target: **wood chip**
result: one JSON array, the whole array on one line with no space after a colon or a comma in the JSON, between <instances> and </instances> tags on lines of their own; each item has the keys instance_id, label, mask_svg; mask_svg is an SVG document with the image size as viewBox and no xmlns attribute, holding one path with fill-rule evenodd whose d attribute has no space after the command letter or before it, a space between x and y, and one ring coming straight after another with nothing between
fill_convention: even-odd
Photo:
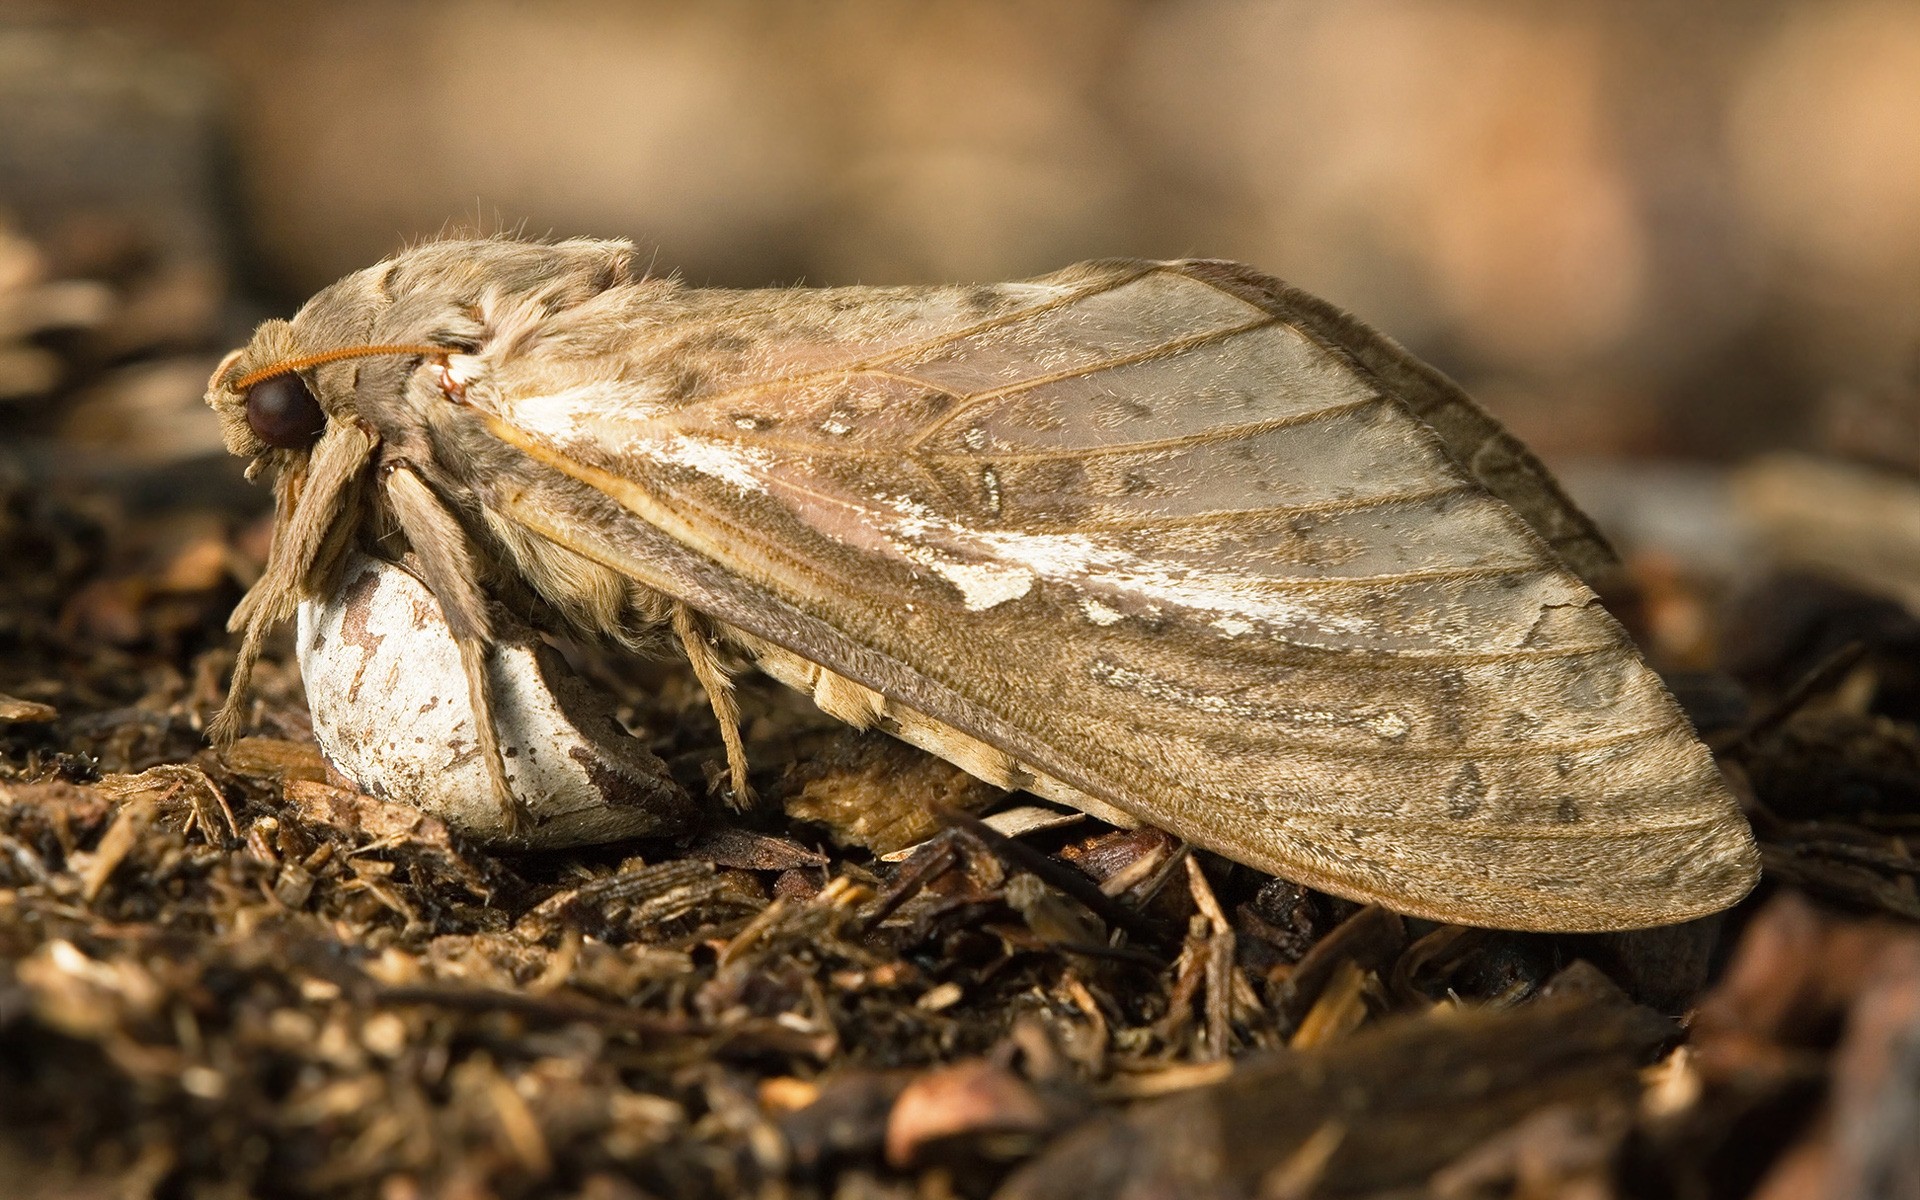
<instances>
[{"instance_id":1,"label":"wood chip","mask_svg":"<svg viewBox=\"0 0 1920 1200\"><path fill-rule=\"evenodd\" d=\"M58 710L51 705L39 702L26 700L0 693L0 723L39 724L50 723L58 719Z\"/></svg>"}]
</instances>

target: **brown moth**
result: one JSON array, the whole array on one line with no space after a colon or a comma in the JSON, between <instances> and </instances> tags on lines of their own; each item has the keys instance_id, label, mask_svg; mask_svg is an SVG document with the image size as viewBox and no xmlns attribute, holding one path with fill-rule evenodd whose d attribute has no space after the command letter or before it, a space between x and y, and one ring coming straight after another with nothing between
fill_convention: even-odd
<instances>
[{"instance_id":1,"label":"brown moth","mask_svg":"<svg viewBox=\"0 0 1920 1200\"><path fill-rule=\"evenodd\" d=\"M1608 570L1612 553L1529 454L1448 380L1334 307L1245 267L1214 261L1088 263L1027 282L967 287L706 290L635 274L626 242L488 240L429 243L340 281L227 357L209 384L231 451L274 473L279 512L269 567L233 616L244 637L232 695L213 732L230 737L262 635L307 596L328 594L350 549L414 562L459 644L499 804L520 812L488 718L489 597L574 634L632 642L659 628L678 635L720 715L737 792L746 775L720 646L742 654L840 719L889 731L998 785L1036 793L1121 822L1146 821L1247 864L1341 895L1440 920L1517 929L1610 930L1679 921L1728 907L1755 883L1757 849L1706 748L1586 582Z\"/></svg>"}]
</instances>

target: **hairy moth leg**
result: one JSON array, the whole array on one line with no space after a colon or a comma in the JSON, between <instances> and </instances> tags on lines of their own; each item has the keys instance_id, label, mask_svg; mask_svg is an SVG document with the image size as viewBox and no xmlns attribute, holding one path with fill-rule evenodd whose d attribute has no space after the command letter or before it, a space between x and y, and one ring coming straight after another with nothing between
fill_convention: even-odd
<instances>
[{"instance_id":1,"label":"hairy moth leg","mask_svg":"<svg viewBox=\"0 0 1920 1200\"><path fill-rule=\"evenodd\" d=\"M383 464L382 473L391 508L419 563L422 580L435 598L459 648L473 713L477 741L510 837L523 831L527 823L526 812L509 785L494 716L493 694L488 664L493 637L474 559L464 528L427 485L403 460Z\"/></svg>"},{"instance_id":2,"label":"hairy moth leg","mask_svg":"<svg viewBox=\"0 0 1920 1200\"><path fill-rule=\"evenodd\" d=\"M228 745L239 732L252 673L271 629L294 614L302 587L325 562L341 540L335 532L346 529L340 515L353 506L361 473L377 442L356 424L337 423L315 444L304 471L282 470L276 485L276 524L267 569L243 598L229 621L229 631L245 629L225 702L207 728L214 745Z\"/></svg>"},{"instance_id":3,"label":"hairy moth leg","mask_svg":"<svg viewBox=\"0 0 1920 1200\"><path fill-rule=\"evenodd\" d=\"M739 728L740 714L733 683L717 653L710 632L699 615L685 605L677 602L672 605L671 622L696 676L707 695L721 732L727 760L732 804L739 809L750 807L754 798L748 779L747 759Z\"/></svg>"}]
</instances>

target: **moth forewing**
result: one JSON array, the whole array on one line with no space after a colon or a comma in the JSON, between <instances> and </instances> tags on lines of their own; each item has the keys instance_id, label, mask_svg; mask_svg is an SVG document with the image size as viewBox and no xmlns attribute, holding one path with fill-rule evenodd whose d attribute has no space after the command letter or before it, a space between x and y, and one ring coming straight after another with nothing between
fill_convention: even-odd
<instances>
[{"instance_id":1,"label":"moth forewing","mask_svg":"<svg viewBox=\"0 0 1920 1200\"><path fill-rule=\"evenodd\" d=\"M1399 393L1415 389L1428 411L1478 411L1424 370L1391 380L1362 361L1399 362L1399 352L1349 321L1323 337L1330 310L1295 314L1281 288L1220 287L1216 270L1121 264L1003 289L680 295L649 310L673 338L633 348L626 393L554 386L555 363L495 364L489 410L503 439L592 487L712 564L747 602L725 619L1070 786L1244 861L1321 886L1443 919L1524 927L1600 928L1659 923L1726 906L1751 884L1752 842L1710 759L1665 691L1587 589L1512 505L1494 497ZM1496 463L1503 487L1595 564L1605 548L1538 471L1483 417L1460 421L1463 457ZM772 600L820 621L797 631ZM692 597L691 581L661 578L654 585ZM812 369L781 373L758 364L803 361Z\"/></svg>"},{"instance_id":2,"label":"moth forewing","mask_svg":"<svg viewBox=\"0 0 1920 1200\"><path fill-rule=\"evenodd\" d=\"M1242 268L1212 263L1095 263L1026 283L985 287L718 292L610 278L567 290L568 256L537 272L525 255L484 243L412 252L473 262L437 275L405 255L380 271L431 288L449 311L482 314L444 371L446 406L413 419L440 422L435 467L491 524L511 524L524 579L557 613L587 611L565 575L536 567L544 543L682 604L836 713L891 728L989 779L1117 808L1242 861L1328 890L1438 919L1518 928L1603 930L1674 921L1728 906L1751 886L1757 860L1749 831L1688 722L1580 577L1609 570L1607 548L1529 454L1442 377L1337 310ZM569 298L531 307L500 281L469 287L503 253L529 294ZM398 342L431 335L412 327L375 331Z\"/></svg>"}]
</instances>

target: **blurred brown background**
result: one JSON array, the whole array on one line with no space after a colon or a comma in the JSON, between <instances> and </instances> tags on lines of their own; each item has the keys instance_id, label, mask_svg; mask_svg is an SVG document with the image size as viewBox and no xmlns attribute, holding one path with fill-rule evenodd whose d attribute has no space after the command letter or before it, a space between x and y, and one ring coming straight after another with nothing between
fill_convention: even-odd
<instances>
[{"instance_id":1,"label":"blurred brown background","mask_svg":"<svg viewBox=\"0 0 1920 1200\"><path fill-rule=\"evenodd\" d=\"M1807 438L1824 395L1902 390L1920 338L1920 3L1888 1L1708 3L1145 0L836 0L811 4L444 0L259 3L48 2L0 9L0 201L47 279L98 277L145 237L139 269L166 277L156 309L179 327L120 338L105 361L144 345L211 351L245 330L223 288L236 276L262 316L401 245L451 228L629 236L691 282L735 285L995 279L1041 273L1082 257L1208 255L1244 259L1340 302L1455 374L1553 461L1620 454L1731 457ZM161 234L111 226L163 222Z\"/></svg>"}]
</instances>

